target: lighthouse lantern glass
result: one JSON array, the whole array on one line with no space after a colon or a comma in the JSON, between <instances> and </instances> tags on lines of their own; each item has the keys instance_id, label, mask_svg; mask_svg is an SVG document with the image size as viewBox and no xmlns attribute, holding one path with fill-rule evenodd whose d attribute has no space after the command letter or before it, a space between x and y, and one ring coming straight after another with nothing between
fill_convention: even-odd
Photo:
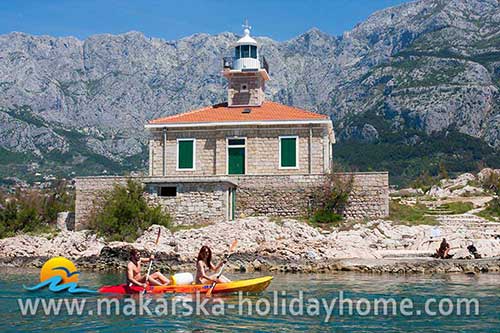
<instances>
[{"instance_id":1,"label":"lighthouse lantern glass","mask_svg":"<svg viewBox=\"0 0 500 333\"><path fill-rule=\"evenodd\" d=\"M250 46L251 54L251 58L257 59L257 47L255 46Z\"/></svg>"}]
</instances>

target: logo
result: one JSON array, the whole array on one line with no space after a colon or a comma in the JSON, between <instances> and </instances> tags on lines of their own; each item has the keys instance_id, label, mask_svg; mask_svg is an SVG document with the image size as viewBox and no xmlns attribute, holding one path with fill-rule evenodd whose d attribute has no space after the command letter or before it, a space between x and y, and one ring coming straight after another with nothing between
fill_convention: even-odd
<instances>
[{"instance_id":1,"label":"logo","mask_svg":"<svg viewBox=\"0 0 500 333\"><path fill-rule=\"evenodd\" d=\"M96 293L96 291L78 287L79 272L73 262L66 258L62 257L54 257L45 262L40 271L40 283L32 287L28 287L24 286L25 290L34 291L47 287L52 292L60 292L65 290L71 293Z\"/></svg>"}]
</instances>

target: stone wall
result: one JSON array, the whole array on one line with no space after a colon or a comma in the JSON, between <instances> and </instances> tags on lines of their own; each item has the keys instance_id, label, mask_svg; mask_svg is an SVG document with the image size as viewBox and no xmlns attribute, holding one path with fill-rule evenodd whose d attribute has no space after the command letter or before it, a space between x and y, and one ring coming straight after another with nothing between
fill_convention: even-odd
<instances>
[{"instance_id":1,"label":"stone wall","mask_svg":"<svg viewBox=\"0 0 500 333\"><path fill-rule=\"evenodd\" d=\"M93 212L96 204L98 205L103 194L113 188L114 184L118 184L122 185L126 184L128 177L82 177L75 179L76 198L75 199L75 230L81 230L86 228L90 216Z\"/></svg>"},{"instance_id":2,"label":"stone wall","mask_svg":"<svg viewBox=\"0 0 500 333\"><path fill-rule=\"evenodd\" d=\"M166 176L217 176L227 175L227 138L236 137L246 137L246 175L258 175L318 174L323 173L330 168L332 152L331 147L333 138L328 132L327 126L315 125L311 130L306 126L282 127L278 128L254 127L248 127L236 129L227 129L223 128L192 131L188 128L167 130L167 137L165 153ZM279 164L279 136L295 135L299 137L298 162L298 168L290 169L280 169ZM164 176L163 168L164 160L163 134L161 130L151 132L150 151L150 176ZM178 138L196 138L195 170L177 170L177 142ZM309 161L309 145L311 145L311 161Z\"/></svg>"},{"instance_id":3,"label":"stone wall","mask_svg":"<svg viewBox=\"0 0 500 333\"><path fill-rule=\"evenodd\" d=\"M259 74L253 73L240 73L242 74L234 75L236 74L231 75L230 81L228 84L228 105L245 105L254 106L261 105L264 101L265 95L263 90L265 83ZM241 91L242 85L247 85L247 91Z\"/></svg>"},{"instance_id":4,"label":"stone wall","mask_svg":"<svg viewBox=\"0 0 500 333\"><path fill-rule=\"evenodd\" d=\"M195 224L204 224L228 220L229 214L229 188L236 188L236 217L258 215L297 217L306 217L310 210L315 204L314 195L326 180L325 176L321 174L309 175L248 175L236 177L197 177L185 178L163 177L145 177L136 179L145 183L149 189L148 200L153 204L161 204L172 216L176 224L190 225ZM377 218L386 217L389 213L388 172L368 172L366 173L336 174L340 177L353 177L353 190L345 211L346 217L350 219ZM125 184L128 177L87 177L76 179L76 215L75 228L79 230L85 228L95 203L100 203L100 197L104 191L112 189L114 183ZM177 192L176 197L158 197L155 187L160 185L165 186L176 186Z\"/></svg>"},{"instance_id":5,"label":"stone wall","mask_svg":"<svg viewBox=\"0 0 500 333\"><path fill-rule=\"evenodd\" d=\"M177 185L177 197L161 197L155 194L150 194L147 199L153 204L160 204L166 211L170 213L175 224L182 225L209 224L228 220L228 185L220 183L181 183Z\"/></svg>"},{"instance_id":6,"label":"stone wall","mask_svg":"<svg viewBox=\"0 0 500 333\"><path fill-rule=\"evenodd\" d=\"M228 188L236 186L229 181L213 177L202 180L171 178L136 177L133 178L146 184L146 199L152 204L160 204L172 216L174 224L190 225L211 223L217 221L225 221L228 217ZM88 219L95 207L99 205L103 194L113 188L114 184L124 185L130 177L82 177L76 179L75 226L76 230L84 229L88 223ZM175 197L158 197L156 187L161 186L175 186L177 193Z\"/></svg>"},{"instance_id":7,"label":"stone wall","mask_svg":"<svg viewBox=\"0 0 500 333\"><path fill-rule=\"evenodd\" d=\"M355 172L357 173L347 174L343 176L352 176L354 181L353 186L353 190L350 197L348 206L346 208L345 215L350 219L378 218L387 217L389 214L389 177L388 172Z\"/></svg>"},{"instance_id":8,"label":"stone wall","mask_svg":"<svg viewBox=\"0 0 500 333\"><path fill-rule=\"evenodd\" d=\"M246 176L237 178L238 186L236 194L236 215L241 216L257 215L280 216L307 216L310 210L314 205L314 193L321 187L325 180L325 175L316 175L260 176ZM353 188L345 214L347 218L352 219L375 218L384 217L389 214L388 172L368 172L366 173L338 174L339 177L353 177Z\"/></svg>"}]
</instances>

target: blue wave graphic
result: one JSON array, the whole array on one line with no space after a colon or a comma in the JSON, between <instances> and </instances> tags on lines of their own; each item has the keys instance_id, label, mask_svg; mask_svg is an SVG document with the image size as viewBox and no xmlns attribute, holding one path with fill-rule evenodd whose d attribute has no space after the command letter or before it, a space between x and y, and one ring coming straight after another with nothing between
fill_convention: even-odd
<instances>
[{"instance_id":1,"label":"blue wave graphic","mask_svg":"<svg viewBox=\"0 0 500 333\"><path fill-rule=\"evenodd\" d=\"M58 276L54 276L32 287L27 287L23 285L24 289L31 291L35 291L43 288L49 285L49 290L53 292L60 292L65 290L73 294L80 293L97 293L97 291L92 290L84 288L79 288L75 282L71 282L64 284L60 284L62 281L62 277Z\"/></svg>"},{"instance_id":2,"label":"blue wave graphic","mask_svg":"<svg viewBox=\"0 0 500 333\"><path fill-rule=\"evenodd\" d=\"M78 275L81 273L78 271L70 272L66 267L60 266L59 267L55 267L51 269L54 271L57 270L61 270L65 272L68 278L74 275Z\"/></svg>"}]
</instances>

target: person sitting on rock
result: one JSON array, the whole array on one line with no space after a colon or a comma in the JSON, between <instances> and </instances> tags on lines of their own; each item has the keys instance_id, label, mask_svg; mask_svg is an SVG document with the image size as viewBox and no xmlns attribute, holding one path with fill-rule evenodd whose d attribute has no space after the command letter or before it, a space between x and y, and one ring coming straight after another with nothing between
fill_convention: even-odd
<instances>
[{"instance_id":1,"label":"person sitting on rock","mask_svg":"<svg viewBox=\"0 0 500 333\"><path fill-rule=\"evenodd\" d=\"M157 286L162 285L166 285L170 284L170 280L158 271L150 274L146 282L146 276L141 274L141 264L146 263L155 258L152 254L150 258L140 258L140 252L136 249L132 249L130 252L130 260L127 266L127 282L129 286L136 285L145 288L147 287L148 283Z\"/></svg>"},{"instance_id":2,"label":"person sitting on rock","mask_svg":"<svg viewBox=\"0 0 500 333\"><path fill-rule=\"evenodd\" d=\"M447 259L452 257L449 254L450 249L451 247L449 243L447 242L445 238L444 237L440 245L439 249L436 250L436 258Z\"/></svg>"},{"instance_id":3,"label":"person sitting on rock","mask_svg":"<svg viewBox=\"0 0 500 333\"><path fill-rule=\"evenodd\" d=\"M471 253L474 257L475 259L479 259L482 258L481 254L479 254L477 249L472 242L467 248L470 254Z\"/></svg>"},{"instance_id":4,"label":"person sitting on rock","mask_svg":"<svg viewBox=\"0 0 500 333\"><path fill-rule=\"evenodd\" d=\"M212 253L211 249L207 246L202 246L198 254L196 267L197 269L196 274L195 283L200 284L206 284L214 282L223 283L232 281L226 277L222 275L217 279L217 272L222 266L226 262L226 258L217 265L215 265L211 262L212 258ZM211 270L216 273L211 275L207 275L207 272Z\"/></svg>"}]
</instances>

